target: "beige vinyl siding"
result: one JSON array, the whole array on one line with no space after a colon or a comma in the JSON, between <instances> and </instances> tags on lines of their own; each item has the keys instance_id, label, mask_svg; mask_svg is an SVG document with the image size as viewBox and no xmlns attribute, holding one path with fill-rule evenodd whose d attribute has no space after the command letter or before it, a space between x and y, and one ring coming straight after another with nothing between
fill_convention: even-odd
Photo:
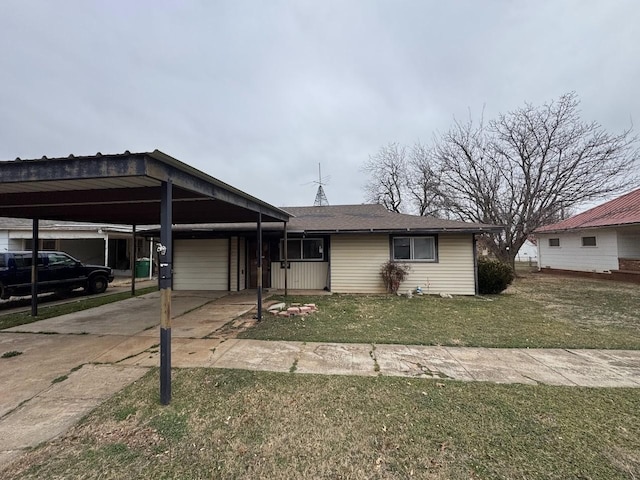
<instances>
[{"instance_id":1,"label":"beige vinyl siding","mask_svg":"<svg viewBox=\"0 0 640 480\"><path fill-rule=\"evenodd\" d=\"M238 261L238 237L230 237L230 248L229 253L230 257L229 262L230 269L229 273L230 283L230 291L237 291L238 283L238 267L237 269Z\"/></svg>"},{"instance_id":2,"label":"beige vinyl siding","mask_svg":"<svg viewBox=\"0 0 640 480\"><path fill-rule=\"evenodd\" d=\"M380 266L390 259L390 235L363 234L365 235L335 235L331 237L331 291L338 293L384 293L385 289L379 274ZM438 235L438 262L411 262L411 271L407 280L401 286L401 292L419 286L423 289L428 289L429 293L444 293L466 295L475 295L475 281L473 255L473 243L472 235Z\"/></svg>"},{"instance_id":3,"label":"beige vinyl siding","mask_svg":"<svg viewBox=\"0 0 640 480\"><path fill-rule=\"evenodd\" d=\"M384 293L385 289L379 274L380 266L390 258L389 235L365 234L363 235L331 235L331 241L330 259L331 265L331 291L338 293Z\"/></svg>"},{"instance_id":4,"label":"beige vinyl siding","mask_svg":"<svg viewBox=\"0 0 640 480\"><path fill-rule=\"evenodd\" d=\"M228 239L191 239L189 240L178 240L174 241L173 264L173 289L178 290L228 290Z\"/></svg>"},{"instance_id":5,"label":"beige vinyl siding","mask_svg":"<svg viewBox=\"0 0 640 480\"><path fill-rule=\"evenodd\" d=\"M413 290L419 286L425 293L436 294L445 293L459 295L475 295L475 280L473 254L473 240L472 235L438 235L438 263L428 263L414 262L410 263L411 269L407 280L401 284L400 292L404 293L409 289Z\"/></svg>"},{"instance_id":6,"label":"beige vinyl siding","mask_svg":"<svg viewBox=\"0 0 640 480\"><path fill-rule=\"evenodd\" d=\"M288 288L297 289L322 290L327 286L328 263L317 261L315 262L290 262L290 269L288 270L287 283ZM281 267L281 262L271 262L271 287L279 289L284 289L284 273L285 269Z\"/></svg>"}]
</instances>

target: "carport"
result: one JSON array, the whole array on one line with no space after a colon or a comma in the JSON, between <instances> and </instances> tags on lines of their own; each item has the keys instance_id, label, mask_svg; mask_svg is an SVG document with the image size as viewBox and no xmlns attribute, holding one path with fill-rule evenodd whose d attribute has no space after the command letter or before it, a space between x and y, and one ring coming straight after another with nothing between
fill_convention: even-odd
<instances>
[{"instance_id":1,"label":"carport","mask_svg":"<svg viewBox=\"0 0 640 480\"><path fill-rule=\"evenodd\" d=\"M151 152L114 154L57 158L46 158L28 160L0 161L0 216L33 219L34 256L37 256L38 220L43 219L65 221L114 223L136 225L161 225L159 255L159 279L161 295L160 342L160 396L162 404L169 404L171 397L171 302L172 278L172 224L227 223L257 223L257 235L261 240L261 222L284 222L284 229L291 215L210 176L158 150ZM258 313L261 309L262 288L258 285ZM257 255L258 269L262 267L262 257ZM33 261L34 278L37 274L37 262Z\"/></svg>"}]
</instances>

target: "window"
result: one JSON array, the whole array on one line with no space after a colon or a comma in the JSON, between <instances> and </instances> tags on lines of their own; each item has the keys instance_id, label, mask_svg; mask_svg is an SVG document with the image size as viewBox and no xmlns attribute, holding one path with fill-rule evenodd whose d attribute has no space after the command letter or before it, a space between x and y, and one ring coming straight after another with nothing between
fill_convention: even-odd
<instances>
[{"instance_id":1,"label":"window","mask_svg":"<svg viewBox=\"0 0 640 480\"><path fill-rule=\"evenodd\" d=\"M436 238L432 236L425 236L421 237L394 237L392 240L392 252L393 260L433 261L437 261L436 250Z\"/></svg>"},{"instance_id":2,"label":"window","mask_svg":"<svg viewBox=\"0 0 640 480\"><path fill-rule=\"evenodd\" d=\"M549 247L559 247L560 245L560 239L558 238L549 238L548 243Z\"/></svg>"},{"instance_id":3,"label":"window","mask_svg":"<svg viewBox=\"0 0 640 480\"><path fill-rule=\"evenodd\" d=\"M585 236L587 237L582 237L582 246L585 247L595 247L597 246L596 237L594 236Z\"/></svg>"},{"instance_id":4,"label":"window","mask_svg":"<svg viewBox=\"0 0 640 480\"><path fill-rule=\"evenodd\" d=\"M55 266L76 266L76 261L70 257L66 255L58 253L47 253L48 260L48 264L50 267Z\"/></svg>"},{"instance_id":5,"label":"window","mask_svg":"<svg viewBox=\"0 0 640 480\"><path fill-rule=\"evenodd\" d=\"M53 239L39 239L38 246L40 251L47 250L57 250L57 240ZM32 239L26 239L24 242L24 250L32 250L33 243Z\"/></svg>"},{"instance_id":6,"label":"window","mask_svg":"<svg viewBox=\"0 0 640 480\"><path fill-rule=\"evenodd\" d=\"M288 239L287 244L287 254L288 260L309 261L320 261L324 260L324 241L320 238L305 238L301 239ZM281 240L280 245L280 259L284 261L284 240Z\"/></svg>"}]
</instances>

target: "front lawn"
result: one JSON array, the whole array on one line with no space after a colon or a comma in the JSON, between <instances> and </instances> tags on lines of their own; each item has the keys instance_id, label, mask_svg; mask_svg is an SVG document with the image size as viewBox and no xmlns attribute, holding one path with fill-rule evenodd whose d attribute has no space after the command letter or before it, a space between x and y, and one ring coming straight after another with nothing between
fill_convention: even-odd
<instances>
[{"instance_id":1,"label":"front lawn","mask_svg":"<svg viewBox=\"0 0 640 480\"><path fill-rule=\"evenodd\" d=\"M387 343L515 348L571 348L640 349L640 286L631 284L536 274L532 274L517 279L505 294L491 296L442 298L438 296L413 297L345 295L287 298L286 302L317 303L320 312L304 317L284 318L265 315L263 322L239 334L239 338L360 343Z\"/></svg>"},{"instance_id":2,"label":"front lawn","mask_svg":"<svg viewBox=\"0 0 640 480\"><path fill-rule=\"evenodd\" d=\"M546 479L631 479L640 477L640 421L637 390L491 384L383 377L344 377L207 369L175 370L172 405L159 406L156 369L103 404L64 436L30 451L1 476L5 479L136 479L143 478L218 479L327 478L363 479L424 478L432 479L509 478Z\"/></svg>"}]
</instances>

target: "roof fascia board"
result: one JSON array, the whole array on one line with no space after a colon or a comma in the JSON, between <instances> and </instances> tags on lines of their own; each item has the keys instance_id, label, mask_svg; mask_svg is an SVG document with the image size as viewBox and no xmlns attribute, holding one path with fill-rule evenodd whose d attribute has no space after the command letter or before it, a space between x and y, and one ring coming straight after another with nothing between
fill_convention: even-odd
<instances>
[{"instance_id":1,"label":"roof fascia board","mask_svg":"<svg viewBox=\"0 0 640 480\"><path fill-rule=\"evenodd\" d=\"M146 172L144 154L132 154L125 156L74 157L33 160L19 160L0 162L3 183L76 180L83 180L116 177L145 176Z\"/></svg>"},{"instance_id":2,"label":"roof fascia board","mask_svg":"<svg viewBox=\"0 0 640 480\"><path fill-rule=\"evenodd\" d=\"M534 231L533 234L536 235L566 233L574 232L590 230L605 229L613 229L631 227L635 227L640 226L640 223L636 222L632 223L627 223L613 224L593 226L575 227L563 229L558 229L539 231Z\"/></svg>"}]
</instances>

